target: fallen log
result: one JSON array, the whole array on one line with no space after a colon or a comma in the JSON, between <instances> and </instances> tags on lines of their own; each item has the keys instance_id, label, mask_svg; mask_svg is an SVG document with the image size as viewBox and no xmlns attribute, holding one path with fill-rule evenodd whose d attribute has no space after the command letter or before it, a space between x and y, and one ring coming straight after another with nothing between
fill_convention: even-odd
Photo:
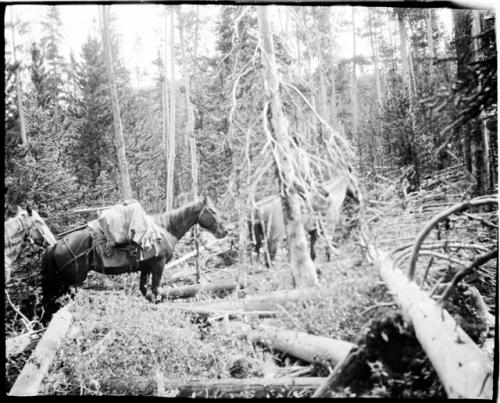
<instances>
[{"instance_id":1,"label":"fallen log","mask_svg":"<svg viewBox=\"0 0 500 403\"><path fill-rule=\"evenodd\" d=\"M265 310L274 310L279 309L279 305L289 302L297 301L303 299L310 299L318 296L318 292L316 288L302 288L304 289L288 290L280 290L261 295L248 296L240 299L227 300L223 300L203 305L204 307L209 309L233 311L234 310L252 311Z\"/></svg>"},{"instance_id":2,"label":"fallen log","mask_svg":"<svg viewBox=\"0 0 500 403\"><path fill-rule=\"evenodd\" d=\"M245 338L250 342L259 342L266 345L271 348L281 351L308 362L326 364L333 367L340 361L344 359L355 345L351 343L322 336L313 335L302 332L298 332L266 325L261 325L254 329L251 326L241 322L229 322L228 326L231 332L240 338Z\"/></svg>"},{"instance_id":3,"label":"fallen log","mask_svg":"<svg viewBox=\"0 0 500 403\"><path fill-rule=\"evenodd\" d=\"M229 320L230 319L237 319L243 316L255 316L259 318L268 318L277 316L279 313L278 311L262 310L247 311L232 309L234 310L225 310L206 308L197 304L173 304L168 306L169 309L176 309L194 314L203 317L211 317L222 318L227 316Z\"/></svg>"},{"instance_id":4,"label":"fallen log","mask_svg":"<svg viewBox=\"0 0 500 403\"><path fill-rule=\"evenodd\" d=\"M13 337L6 339L6 358L18 355L32 348L37 344L41 337L41 332L45 330L45 328L36 332L32 332Z\"/></svg>"},{"instance_id":5,"label":"fallen log","mask_svg":"<svg viewBox=\"0 0 500 403\"><path fill-rule=\"evenodd\" d=\"M436 371L444 387L449 398L493 399L493 364L487 357L455 321L446 310L430 298L414 282L409 280L401 271L393 267L393 262L389 257L388 253L370 247L369 250L379 271L389 290L394 296L401 308L403 313L411 322L414 328L416 336Z\"/></svg>"},{"instance_id":6,"label":"fallen log","mask_svg":"<svg viewBox=\"0 0 500 403\"><path fill-rule=\"evenodd\" d=\"M58 347L65 336L70 326L72 318L72 314L70 310L70 303L55 313L44 334L19 375L11 389L8 395L15 396L35 396L38 394L42 381L48 370L56 354Z\"/></svg>"},{"instance_id":7,"label":"fallen log","mask_svg":"<svg viewBox=\"0 0 500 403\"><path fill-rule=\"evenodd\" d=\"M302 377L300 378L258 378L214 380L183 382L172 380L162 380L165 390L178 391L175 395L167 394L171 397L262 397L269 397L270 394L275 394L288 395L294 392L298 392L306 390L315 390L324 382L326 378L318 377ZM156 393L157 389L157 381L146 377L122 378L110 378L100 384L100 390L106 393L136 395L152 395Z\"/></svg>"},{"instance_id":8,"label":"fallen log","mask_svg":"<svg viewBox=\"0 0 500 403\"><path fill-rule=\"evenodd\" d=\"M195 296L199 293L204 291L205 292L217 293L222 291L231 292L235 290L238 286L237 282L231 279L229 280L222 280L211 283L199 284L195 284L187 286L167 289L161 292L161 301L169 299L190 298Z\"/></svg>"}]
</instances>

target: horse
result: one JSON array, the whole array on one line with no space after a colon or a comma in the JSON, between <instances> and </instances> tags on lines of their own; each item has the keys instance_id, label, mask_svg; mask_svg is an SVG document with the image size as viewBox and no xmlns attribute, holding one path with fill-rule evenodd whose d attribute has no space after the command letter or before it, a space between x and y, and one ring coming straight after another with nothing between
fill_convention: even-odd
<instances>
[{"instance_id":1,"label":"horse","mask_svg":"<svg viewBox=\"0 0 500 403\"><path fill-rule=\"evenodd\" d=\"M171 239L161 243L157 251L157 255L127 265L115 267L102 267L97 251L98 245L95 237L90 228L86 228L70 233L46 250L42 263L42 287L44 299L44 309L49 317L57 308L56 299L62 295L68 293L70 286L80 286L91 270L108 275L117 275L125 273L139 271L140 275L139 287L141 292L147 299L151 299L147 292L147 285L150 275L152 275L152 292L155 302L159 297L159 287L165 264L172 259L175 245L193 225L198 224L218 238L224 238L227 233L220 220L219 215L208 196L203 199L189 203L169 212L152 216L154 223L166 230Z\"/></svg>"},{"instance_id":2,"label":"horse","mask_svg":"<svg viewBox=\"0 0 500 403\"><path fill-rule=\"evenodd\" d=\"M329 234L333 234L340 217L340 211L347 195L359 204L359 194L356 185L345 176L338 176L320 187L320 192L313 195L311 206L313 211L307 208L305 202L301 203L302 222L305 232L310 236L310 256L313 261L316 256L314 247L318 237L319 215L325 215ZM263 243L268 247L265 256L266 267L270 266L275 257L279 243L284 239L286 234L281 199L279 195L271 195L257 202L248 221L249 234L258 257Z\"/></svg>"},{"instance_id":3,"label":"horse","mask_svg":"<svg viewBox=\"0 0 500 403\"><path fill-rule=\"evenodd\" d=\"M45 248L56 243L56 239L43 219L37 211L28 206L25 210L19 207L15 216L7 219L4 224L4 264L5 284L9 284L11 277L11 273L14 268L14 264L22 250L23 242L27 239Z\"/></svg>"}]
</instances>

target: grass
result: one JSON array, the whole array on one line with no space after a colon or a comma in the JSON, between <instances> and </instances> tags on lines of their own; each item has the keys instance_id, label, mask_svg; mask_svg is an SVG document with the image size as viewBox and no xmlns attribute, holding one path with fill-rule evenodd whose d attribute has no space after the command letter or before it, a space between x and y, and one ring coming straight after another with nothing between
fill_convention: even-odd
<instances>
[{"instance_id":1,"label":"grass","mask_svg":"<svg viewBox=\"0 0 500 403\"><path fill-rule=\"evenodd\" d=\"M170 301L154 305L144 299L138 289L139 275L134 273L113 277L90 273L83 287L76 293L74 303L74 319L75 331L62 345L43 385L42 394L77 395L133 394L154 393L156 390L119 392L104 388L109 380L119 378L131 385L139 379L154 379L158 373L167 378L181 381L230 378L230 367L243 356L262 363L262 348L234 338L226 332L223 321L211 326L177 310L169 309ZM250 324L265 323L284 328L355 342L363 335L369 322L384 313L398 311L389 304L392 300L376 269L365 259L364 252L357 242L357 235L353 234L340 243L339 254L327 262L320 241L317 246L318 257L315 262L321 273L317 298L284 304L283 314L276 318L263 320L245 319ZM444 396L439 382L425 356L418 353L413 370L400 376L387 371L382 364L373 363L372 375L376 381L374 388L364 396L371 397L431 397ZM219 270L202 268L202 280L211 281L234 277L244 269L248 274L248 287L238 292L237 297L293 288L291 273L286 257L283 252L271 270L255 262L243 268L240 263ZM388 207L381 218L372 224L371 235L378 234L377 240L384 249L390 249L414 239L424 222L398 208ZM274 359L280 365L306 365L298 360L274 351ZM162 281L162 288L184 285L184 280L170 281L170 273L165 271ZM207 293L201 293L191 300L206 303L219 299ZM328 368L316 366L307 376L328 376ZM347 389L332 393L332 397L352 397L354 393ZM193 272L191 261L183 264L184 269ZM425 266L426 260L422 258L421 266Z\"/></svg>"}]
</instances>

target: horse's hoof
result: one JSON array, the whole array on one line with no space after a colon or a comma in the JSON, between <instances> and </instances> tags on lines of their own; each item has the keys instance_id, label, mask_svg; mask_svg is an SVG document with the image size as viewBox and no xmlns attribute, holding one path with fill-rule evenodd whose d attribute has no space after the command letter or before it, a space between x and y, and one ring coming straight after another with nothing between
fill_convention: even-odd
<instances>
[{"instance_id":1,"label":"horse's hoof","mask_svg":"<svg viewBox=\"0 0 500 403\"><path fill-rule=\"evenodd\" d=\"M152 292L150 291L148 291L145 296L145 297L148 301L149 302L153 302L154 297L153 296Z\"/></svg>"}]
</instances>

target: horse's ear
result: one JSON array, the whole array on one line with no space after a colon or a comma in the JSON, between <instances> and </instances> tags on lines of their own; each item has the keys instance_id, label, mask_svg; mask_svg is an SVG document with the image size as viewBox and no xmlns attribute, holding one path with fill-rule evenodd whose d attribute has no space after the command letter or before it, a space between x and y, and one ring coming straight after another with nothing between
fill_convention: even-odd
<instances>
[{"instance_id":1,"label":"horse's ear","mask_svg":"<svg viewBox=\"0 0 500 403\"><path fill-rule=\"evenodd\" d=\"M30 203L27 202L26 205L26 211L27 211L29 216L32 216L32 208L30 204Z\"/></svg>"}]
</instances>

